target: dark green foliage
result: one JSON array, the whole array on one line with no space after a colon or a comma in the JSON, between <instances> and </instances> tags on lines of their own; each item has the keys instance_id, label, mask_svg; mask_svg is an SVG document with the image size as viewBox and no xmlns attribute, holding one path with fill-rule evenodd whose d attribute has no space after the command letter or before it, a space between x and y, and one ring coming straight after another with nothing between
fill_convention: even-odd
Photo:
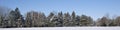
<instances>
[{"instance_id":1,"label":"dark green foliage","mask_svg":"<svg viewBox=\"0 0 120 30\"><path fill-rule=\"evenodd\" d=\"M82 15L80 18L80 26L90 26L94 23L93 22L92 18L85 15Z\"/></svg>"},{"instance_id":2,"label":"dark green foliage","mask_svg":"<svg viewBox=\"0 0 120 30\"><path fill-rule=\"evenodd\" d=\"M68 12L64 14L63 19L64 19L63 22L63 26L71 26L70 21L71 21L71 17L69 13Z\"/></svg>"},{"instance_id":3,"label":"dark green foliage","mask_svg":"<svg viewBox=\"0 0 120 30\"><path fill-rule=\"evenodd\" d=\"M62 27L75 26L120 26L120 16L119 16L114 19L110 19L108 16L97 19L99 20L93 21L93 20L90 16L82 15L81 16L77 15L75 15L77 14L73 11L71 15L67 12L68 13L64 13L60 12L56 14L53 12L52 12L47 16L45 16L45 14L41 12L37 12L33 11L27 12L25 17L24 19L23 14L22 16L19 10L19 8L14 9L16 10L12 10L7 14L3 16L4 15L0 15L0 27L3 28L19 27Z\"/></svg>"},{"instance_id":4,"label":"dark green foliage","mask_svg":"<svg viewBox=\"0 0 120 30\"><path fill-rule=\"evenodd\" d=\"M18 8L16 8L14 12L14 10L10 11L11 12L7 15L9 16L5 18L7 19L4 19L5 22L3 23L8 24L4 26L8 27L22 27L24 19L23 18L21 14L20 13Z\"/></svg>"}]
</instances>

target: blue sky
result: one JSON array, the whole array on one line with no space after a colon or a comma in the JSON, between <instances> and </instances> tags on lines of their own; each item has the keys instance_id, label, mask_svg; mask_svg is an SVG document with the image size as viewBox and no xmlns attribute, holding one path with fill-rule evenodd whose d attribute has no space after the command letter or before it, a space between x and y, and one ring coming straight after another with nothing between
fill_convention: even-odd
<instances>
[{"instance_id":1,"label":"blue sky","mask_svg":"<svg viewBox=\"0 0 120 30\"><path fill-rule=\"evenodd\" d=\"M94 19L100 18L106 14L106 13L110 13L108 14L112 17L113 16L119 16L120 14L120 0L0 0L0 6L3 6L8 7L12 9L15 9L17 6L20 10L21 14L25 15L26 12L34 10L35 11L39 12L43 12L47 15L51 12L58 12L62 11L63 13L67 12L72 13L72 11L75 11L77 15L82 15L83 14L89 16L90 16Z\"/></svg>"}]
</instances>

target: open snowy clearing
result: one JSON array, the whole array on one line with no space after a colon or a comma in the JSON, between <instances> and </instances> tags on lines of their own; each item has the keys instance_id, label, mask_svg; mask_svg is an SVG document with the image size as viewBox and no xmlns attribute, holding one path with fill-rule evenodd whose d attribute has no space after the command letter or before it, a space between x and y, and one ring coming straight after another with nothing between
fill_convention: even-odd
<instances>
[{"instance_id":1,"label":"open snowy clearing","mask_svg":"<svg viewBox=\"0 0 120 30\"><path fill-rule=\"evenodd\" d=\"M120 30L120 27L33 27L31 28L0 28L0 30Z\"/></svg>"}]
</instances>

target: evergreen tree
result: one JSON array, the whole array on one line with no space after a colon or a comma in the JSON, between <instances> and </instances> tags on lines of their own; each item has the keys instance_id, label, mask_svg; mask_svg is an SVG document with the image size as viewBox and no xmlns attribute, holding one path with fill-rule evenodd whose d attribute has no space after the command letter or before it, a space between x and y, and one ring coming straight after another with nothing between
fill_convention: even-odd
<instances>
[{"instance_id":1,"label":"evergreen tree","mask_svg":"<svg viewBox=\"0 0 120 30\"><path fill-rule=\"evenodd\" d=\"M4 19L1 15L0 18L0 27L2 27L3 23L3 19Z\"/></svg>"},{"instance_id":2,"label":"evergreen tree","mask_svg":"<svg viewBox=\"0 0 120 30\"><path fill-rule=\"evenodd\" d=\"M15 27L16 26L16 22L15 19L16 21L15 11L12 10L12 12L11 10L8 18L9 22L10 21L9 25L10 23L10 26Z\"/></svg>"},{"instance_id":3,"label":"evergreen tree","mask_svg":"<svg viewBox=\"0 0 120 30\"><path fill-rule=\"evenodd\" d=\"M64 13L60 12L58 14L58 20L59 24L58 22L59 25L57 26L63 26L63 14Z\"/></svg>"},{"instance_id":4,"label":"evergreen tree","mask_svg":"<svg viewBox=\"0 0 120 30\"><path fill-rule=\"evenodd\" d=\"M25 26L24 25L24 20L19 10L19 8L16 8L15 11L15 15L16 19L15 17L16 22L16 26L19 27Z\"/></svg>"},{"instance_id":5,"label":"evergreen tree","mask_svg":"<svg viewBox=\"0 0 120 30\"><path fill-rule=\"evenodd\" d=\"M14 12L14 10L10 11L9 16L8 14L8 19L4 19L8 21L8 26L15 27L19 27L19 24L18 26L19 22L17 21L21 21L20 24L22 24L24 20L23 19L21 14L20 13L20 12L18 8L16 8ZM18 20L19 18L23 20ZM21 25L21 27L22 27L22 26Z\"/></svg>"},{"instance_id":6,"label":"evergreen tree","mask_svg":"<svg viewBox=\"0 0 120 30\"><path fill-rule=\"evenodd\" d=\"M71 17L72 17L71 20L72 18L71 25L71 26L75 26L76 15L74 11L73 10Z\"/></svg>"},{"instance_id":7,"label":"evergreen tree","mask_svg":"<svg viewBox=\"0 0 120 30\"><path fill-rule=\"evenodd\" d=\"M80 18L80 26L90 26L93 22L92 18L85 15L82 15Z\"/></svg>"},{"instance_id":8,"label":"evergreen tree","mask_svg":"<svg viewBox=\"0 0 120 30\"><path fill-rule=\"evenodd\" d=\"M80 16L76 16L75 22L75 26L79 26L80 18Z\"/></svg>"},{"instance_id":9,"label":"evergreen tree","mask_svg":"<svg viewBox=\"0 0 120 30\"><path fill-rule=\"evenodd\" d=\"M49 26L51 26L49 27L54 26L52 22L51 21L53 17L54 16L56 15L52 12L51 11L47 18L48 27Z\"/></svg>"},{"instance_id":10,"label":"evergreen tree","mask_svg":"<svg viewBox=\"0 0 120 30\"><path fill-rule=\"evenodd\" d=\"M69 13L68 12L64 14L63 18L64 20L63 21L63 25L66 26L70 26L71 24L70 23L71 17Z\"/></svg>"}]
</instances>

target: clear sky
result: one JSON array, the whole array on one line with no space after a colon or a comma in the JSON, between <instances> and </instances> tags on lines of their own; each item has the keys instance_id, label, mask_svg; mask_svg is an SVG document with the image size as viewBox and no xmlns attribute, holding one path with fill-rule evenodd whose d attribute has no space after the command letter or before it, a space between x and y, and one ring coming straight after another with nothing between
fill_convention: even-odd
<instances>
[{"instance_id":1,"label":"clear sky","mask_svg":"<svg viewBox=\"0 0 120 30\"><path fill-rule=\"evenodd\" d=\"M81 15L84 14L88 16L90 16L94 19L100 18L106 14L107 13L109 13L110 16L117 16L115 15L119 16L120 14L120 0L0 0L0 6L3 6L8 7L12 9L15 9L17 6L20 10L21 14L25 15L26 12L33 10L39 12L44 12L47 16L50 12L54 12L52 11L56 12L60 12L61 11L65 13L66 12L72 13L72 11L75 11L77 15Z\"/></svg>"}]
</instances>

